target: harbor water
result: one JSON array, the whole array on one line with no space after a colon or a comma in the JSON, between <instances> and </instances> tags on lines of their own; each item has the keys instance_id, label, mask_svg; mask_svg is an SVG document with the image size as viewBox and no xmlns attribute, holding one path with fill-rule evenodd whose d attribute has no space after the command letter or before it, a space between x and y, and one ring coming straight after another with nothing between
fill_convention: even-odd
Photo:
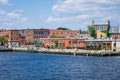
<instances>
[{"instance_id":1,"label":"harbor water","mask_svg":"<svg viewBox=\"0 0 120 80\"><path fill-rule=\"evenodd\" d=\"M37 53L19 52L0 52L0 80L120 80L120 58L119 56L115 57L100 57L82 56L64 55L51 54Z\"/></svg>"}]
</instances>

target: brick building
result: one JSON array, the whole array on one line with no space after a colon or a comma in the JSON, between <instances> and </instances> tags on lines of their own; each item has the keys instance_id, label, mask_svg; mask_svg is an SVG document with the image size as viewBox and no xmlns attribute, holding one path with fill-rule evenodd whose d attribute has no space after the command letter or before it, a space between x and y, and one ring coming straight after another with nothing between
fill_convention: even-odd
<instances>
[{"instance_id":1,"label":"brick building","mask_svg":"<svg viewBox=\"0 0 120 80\"><path fill-rule=\"evenodd\" d=\"M65 38L41 38L38 40L40 40L44 48L57 48L61 49L59 48L64 49L85 49L85 45L86 47L84 39L80 39L72 38L71 39Z\"/></svg>"},{"instance_id":2,"label":"brick building","mask_svg":"<svg viewBox=\"0 0 120 80\"><path fill-rule=\"evenodd\" d=\"M48 38L49 36L49 32L50 34L49 29L33 29L33 31L34 35L33 33L34 39L44 38Z\"/></svg>"},{"instance_id":3,"label":"brick building","mask_svg":"<svg viewBox=\"0 0 120 80\"><path fill-rule=\"evenodd\" d=\"M19 30L2 30L1 34L0 35L0 36L4 37L7 41L8 40L9 47L14 46L18 46L19 42L18 44L19 38Z\"/></svg>"},{"instance_id":4,"label":"brick building","mask_svg":"<svg viewBox=\"0 0 120 80\"><path fill-rule=\"evenodd\" d=\"M74 38L78 36L80 36L80 30L61 30L51 29L50 32L50 37L53 38Z\"/></svg>"},{"instance_id":5,"label":"brick building","mask_svg":"<svg viewBox=\"0 0 120 80\"><path fill-rule=\"evenodd\" d=\"M26 38L24 30L19 30L19 40L18 41L20 45L25 45L26 43Z\"/></svg>"},{"instance_id":6,"label":"brick building","mask_svg":"<svg viewBox=\"0 0 120 80\"><path fill-rule=\"evenodd\" d=\"M29 29L24 29L26 30L22 30L22 31L25 36L26 40L26 44L32 44L34 42L34 38L33 34L34 36L33 30Z\"/></svg>"},{"instance_id":7,"label":"brick building","mask_svg":"<svg viewBox=\"0 0 120 80\"><path fill-rule=\"evenodd\" d=\"M91 39L87 40L83 39L71 38L72 39L62 38L40 38L39 41L41 41L42 45L41 43L42 46L41 47L47 48L51 48L66 49L80 49L95 50L112 50L112 40L108 39Z\"/></svg>"},{"instance_id":8,"label":"brick building","mask_svg":"<svg viewBox=\"0 0 120 80\"><path fill-rule=\"evenodd\" d=\"M24 35L25 33L27 43L32 43L36 40L40 38L48 38L49 36L49 30L47 29L28 29L24 30Z\"/></svg>"},{"instance_id":9,"label":"brick building","mask_svg":"<svg viewBox=\"0 0 120 80\"><path fill-rule=\"evenodd\" d=\"M29 44L33 44L35 40L39 39L40 38L47 38L49 35L49 30L47 29L25 29L21 30L4 30L0 31L0 36L4 37L7 41L8 39L8 43L10 47L13 46L18 46L20 43L20 45Z\"/></svg>"}]
</instances>

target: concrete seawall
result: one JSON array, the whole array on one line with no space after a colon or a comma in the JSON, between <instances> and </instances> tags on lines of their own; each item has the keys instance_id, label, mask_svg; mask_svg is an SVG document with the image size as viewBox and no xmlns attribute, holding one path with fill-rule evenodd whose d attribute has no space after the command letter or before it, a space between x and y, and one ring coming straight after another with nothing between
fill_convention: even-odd
<instances>
[{"instance_id":1,"label":"concrete seawall","mask_svg":"<svg viewBox=\"0 0 120 80\"><path fill-rule=\"evenodd\" d=\"M38 48L40 49L36 48L28 48L30 49L26 48L22 48L18 47L17 48L13 48L13 51L23 51L32 52L45 53L57 54L68 55L76 55L89 56L120 56L120 52L107 51L103 50L83 50L69 49L52 49Z\"/></svg>"},{"instance_id":2,"label":"concrete seawall","mask_svg":"<svg viewBox=\"0 0 120 80\"><path fill-rule=\"evenodd\" d=\"M0 48L0 52L10 51L14 50L11 48Z\"/></svg>"}]
</instances>

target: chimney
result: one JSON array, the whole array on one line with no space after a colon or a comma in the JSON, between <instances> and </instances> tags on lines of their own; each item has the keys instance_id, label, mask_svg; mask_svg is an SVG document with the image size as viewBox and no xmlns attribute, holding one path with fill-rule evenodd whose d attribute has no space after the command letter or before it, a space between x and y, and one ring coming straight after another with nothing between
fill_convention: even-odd
<instances>
[{"instance_id":1,"label":"chimney","mask_svg":"<svg viewBox=\"0 0 120 80\"><path fill-rule=\"evenodd\" d=\"M94 25L94 20L92 20L92 24Z\"/></svg>"},{"instance_id":2,"label":"chimney","mask_svg":"<svg viewBox=\"0 0 120 80\"><path fill-rule=\"evenodd\" d=\"M110 27L110 21L108 19L108 24Z\"/></svg>"}]
</instances>

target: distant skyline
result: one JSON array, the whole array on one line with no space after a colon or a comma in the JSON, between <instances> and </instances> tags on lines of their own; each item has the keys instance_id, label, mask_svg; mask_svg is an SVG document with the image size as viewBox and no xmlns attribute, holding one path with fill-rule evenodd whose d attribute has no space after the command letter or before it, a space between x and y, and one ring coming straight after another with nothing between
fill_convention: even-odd
<instances>
[{"instance_id":1,"label":"distant skyline","mask_svg":"<svg viewBox=\"0 0 120 80\"><path fill-rule=\"evenodd\" d=\"M108 20L110 20L112 26L120 26L120 0L81 0L0 0L0 29L25 29L29 28L30 29L37 28L55 29L59 27L64 27L75 30L79 29L86 30L87 30L87 26L91 24L92 20L94 20L96 24L97 23L107 23Z\"/></svg>"}]
</instances>

